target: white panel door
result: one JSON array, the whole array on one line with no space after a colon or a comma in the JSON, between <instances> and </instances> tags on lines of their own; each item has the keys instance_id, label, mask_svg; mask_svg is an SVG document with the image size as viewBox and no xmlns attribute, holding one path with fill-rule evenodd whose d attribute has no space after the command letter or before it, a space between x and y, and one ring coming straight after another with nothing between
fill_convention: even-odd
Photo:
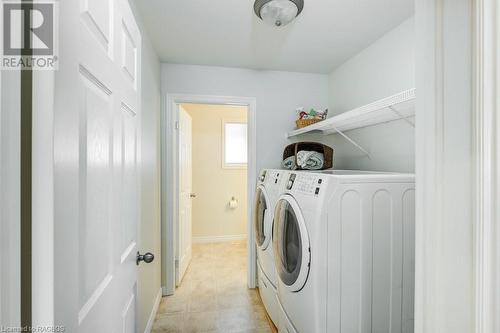
<instances>
[{"instance_id":1,"label":"white panel door","mask_svg":"<svg viewBox=\"0 0 500 333\"><path fill-rule=\"evenodd\" d=\"M138 250L137 233L140 214L139 195L140 139L140 89L141 37L127 0L80 0L77 7L75 1L60 1L60 69L56 72L54 121L55 185L54 201L55 217L55 323L66 326L66 332L135 332L137 267L136 256Z\"/></svg>"},{"instance_id":2,"label":"white panel door","mask_svg":"<svg viewBox=\"0 0 500 333\"><path fill-rule=\"evenodd\" d=\"M180 284L191 259L192 249L192 158L192 118L183 108L179 106L179 161L180 165L179 198L179 225L177 229L177 248L176 285Z\"/></svg>"}]
</instances>

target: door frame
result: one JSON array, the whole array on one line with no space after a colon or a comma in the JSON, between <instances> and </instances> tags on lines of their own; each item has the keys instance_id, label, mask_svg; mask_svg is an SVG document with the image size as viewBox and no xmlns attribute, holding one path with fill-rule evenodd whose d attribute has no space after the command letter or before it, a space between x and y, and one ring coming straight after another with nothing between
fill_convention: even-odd
<instances>
[{"instance_id":1,"label":"door frame","mask_svg":"<svg viewBox=\"0 0 500 333\"><path fill-rule=\"evenodd\" d=\"M473 168L475 159L473 143L475 139L472 122L474 117L472 72L473 0L418 0L416 4L416 90L418 95L416 102L416 212L415 241L415 333L434 332L446 332L465 333L473 332L474 312L474 285L473 274L474 222L473 209L475 202Z\"/></svg>"},{"instance_id":2,"label":"door frame","mask_svg":"<svg viewBox=\"0 0 500 333\"><path fill-rule=\"evenodd\" d=\"M475 286L474 295L475 309L474 332L479 333L499 332L500 328L500 319L498 315L500 304L500 280L500 246L500 210L497 206L500 198L500 117L498 113L500 109L500 64L498 48L500 47L500 7L496 0L476 0L474 4L474 76L474 117L475 173L475 204L473 217L476 222L474 226L474 276Z\"/></svg>"},{"instance_id":3,"label":"door frame","mask_svg":"<svg viewBox=\"0 0 500 333\"><path fill-rule=\"evenodd\" d=\"M2 297L0 304L0 318L2 323L8 326L21 325L20 290L27 287L21 281L21 256L18 243L31 241L21 235L20 222L20 163L21 148L20 144L21 104L21 96L32 103L32 148L31 221L32 229L31 246L32 250L31 259L31 276L31 287L24 297L29 297L31 305L30 325L34 327L49 326L54 325L54 248L53 183L54 179L53 168L53 125L54 71L31 71L31 98L22 95L21 78L21 71L0 71L0 133L1 139L0 149L2 153L0 159L0 187L7 189L0 199L0 215L7 223L0 223L0 233L9 239L0 239L2 245L1 260L4 269L0 271L0 293ZM2 75L11 85L2 85Z\"/></svg>"},{"instance_id":4,"label":"door frame","mask_svg":"<svg viewBox=\"0 0 500 333\"><path fill-rule=\"evenodd\" d=\"M179 117L179 112L177 105L183 103L223 105L239 105L248 107L248 157L247 180L247 199L248 203L247 222L247 260L248 265L247 284L249 288L256 288L256 248L254 242L254 233L251 222L252 210L252 201L255 189L253 185L256 184L257 175L256 162L256 98L252 97L223 96L188 94L174 94L168 93L163 96L161 123L161 159L162 163L161 192L162 248L162 289L163 295L172 295L175 291L175 231L179 221L179 209L178 205L179 187L179 161L177 151L179 132L176 128Z\"/></svg>"},{"instance_id":5,"label":"door frame","mask_svg":"<svg viewBox=\"0 0 500 333\"><path fill-rule=\"evenodd\" d=\"M500 307L500 212L496 204L500 197L500 89L500 62L497 51L500 46L500 7L495 0L422 0L416 2L416 33L417 93L416 174L417 178L416 225L415 332L495 333L500 330L500 319L497 314Z\"/></svg>"},{"instance_id":6,"label":"door frame","mask_svg":"<svg viewBox=\"0 0 500 333\"><path fill-rule=\"evenodd\" d=\"M0 323L6 326L21 326L21 265L20 243L21 239L20 225L21 221L20 212L20 182L21 178L20 165L21 148L20 144L21 132L21 74L20 70L0 70L0 186L2 190L0 194L0 261L2 265L0 272ZM4 28L0 26L0 34ZM29 242L28 238L23 241Z\"/></svg>"}]
</instances>

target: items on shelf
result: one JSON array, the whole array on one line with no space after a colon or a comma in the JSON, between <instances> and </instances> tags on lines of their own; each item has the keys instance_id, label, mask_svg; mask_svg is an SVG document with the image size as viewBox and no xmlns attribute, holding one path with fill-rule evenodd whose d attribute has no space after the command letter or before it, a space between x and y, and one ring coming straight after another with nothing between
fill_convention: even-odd
<instances>
[{"instance_id":1,"label":"items on shelf","mask_svg":"<svg viewBox=\"0 0 500 333\"><path fill-rule=\"evenodd\" d=\"M288 132L287 137L290 138L299 136L308 133L320 133L327 135L338 133L353 145L365 154L367 158L371 159L369 151L344 132L351 130L366 127L397 120L404 120L410 127L415 128L415 121L411 118L415 116L415 104L416 98L415 89L413 88L354 109L331 117L324 121L314 120L310 123L299 124L299 122L310 120L297 120L297 125L298 129Z\"/></svg>"},{"instance_id":2,"label":"items on shelf","mask_svg":"<svg viewBox=\"0 0 500 333\"><path fill-rule=\"evenodd\" d=\"M302 128L323 120L327 118L328 110L328 109L322 110L324 111L319 111L312 108L307 112L306 113L305 108L301 107L296 109L297 114L298 118L296 121L296 124L297 128Z\"/></svg>"},{"instance_id":3,"label":"items on shelf","mask_svg":"<svg viewBox=\"0 0 500 333\"><path fill-rule=\"evenodd\" d=\"M295 156L290 156L288 157L282 161L282 167L285 169L292 170L296 170L297 167L295 161Z\"/></svg>"},{"instance_id":4,"label":"items on shelf","mask_svg":"<svg viewBox=\"0 0 500 333\"><path fill-rule=\"evenodd\" d=\"M323 170L333 168L333 149L320 143L312 142L299 142L287 146L284 151L283 158L282 167L286 169L295 170Z\"/></svg>"},{"instance_id":5,"label":"items on shelf","mask_svg":"<svg viewBox=\"0 0 500 333\"><path fill-rule=\"evenodd\" d=\"M327 135L379 124L402 119L414 128L414 120L410 119L415 116L415 102L416 100L415 89L410 89L343 113L335 115L322 122L310 127L298 129L288 132L287 137L289 138L312 132L318 132Z\"/></svg>"},{"instance_id":6,"label":"items on shelf","mask_svg":"<svg viewBox=\"0 0 500 333\"><path fill-rule=\"evenodd\" d=\"M325 154L314 151L306 151L302 150L297 152L296 161L298 166L299 165L302 169L311 170L321 170L324 164L324 155Z\"/></svg>"}]
</instances>

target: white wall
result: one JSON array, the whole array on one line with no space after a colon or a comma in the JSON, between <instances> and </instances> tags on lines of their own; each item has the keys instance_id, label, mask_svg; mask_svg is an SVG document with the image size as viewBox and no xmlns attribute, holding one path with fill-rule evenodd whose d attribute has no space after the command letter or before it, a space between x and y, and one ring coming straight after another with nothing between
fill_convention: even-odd
<instances>
[{"instance_id":1,"label":"white wall","mask_svg":"<svg viewBox=\"0 0 500 333\"><path fill-rule=\"evenodd\" d=\"M138 299L138 332L144 332L147 326L161 287L161 232L160 209L160 116L161 106L160 83L160 62L145 31L139 15L135 16L142 33L142 43L141 112L141 218L140 224L139 247L141 252L151 252L156 256L151 264L141 264L138 269L138 283L137 287ZM134 5L130 0L132 10L136 13Z\"/></svg>"},{"instance_id":2,"label":"white wall","mask_svg":"<svg viewBox=\"0 0 500 333\"><path fill-rule=\"evenodd\" d=\"M332 72L329 78L329 98L330 114L335 115L377 100L400 92L415 87L415 46L414 17L407 20ZM371 153L372 160L367 158L343 138L338 135L329 136L326 140L335 150L335 167L343 169L367 169L385 171L414 172L415 157L415 130L404 121L394 122L351 131L347 133Z\"/></svg>"},{"instance_id":3,"label":"white wall","mask_svg":"<svg viewBox=\"0 0 500 333\"><path fill-rule=\"evenodd\" d=\"M159 292L161 283L161 236L160 203L160 133L159 129L160 123L160 62L147 37L143 35L142 64L142 116L141 159L142 163L141 168L142 179L141 190L141 208L140 247L141 251L154 253L156 259L150 264L139 265L138 288L139 312L139 324L140 332L143 332Z\"/></svg>"},{"instance_id":4,"label":"white wall","mask_svg":"<svg viewBox=\"0 0 500 333\"><path fill-rule=\"evenodd\" d=\"M263 71L218 67L168 64L162 64L162 94L173 93L226 96L255 97L257 101L257 170L272 167L279 167L281 162L283 148L288 142L285 136L286 132L294 128L294 123L296 116L295 110L298 106L311 107L326 107L328 103L328 75L272 71Z\"/></svg>"}]
</instances>

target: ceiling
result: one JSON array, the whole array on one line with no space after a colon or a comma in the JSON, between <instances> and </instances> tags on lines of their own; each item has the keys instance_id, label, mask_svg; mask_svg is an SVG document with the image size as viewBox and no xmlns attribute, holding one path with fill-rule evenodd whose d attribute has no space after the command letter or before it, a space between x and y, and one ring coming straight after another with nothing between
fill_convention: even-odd
<instances>
[{"instance_id":1,"label":"ceiling","mask_svg":"<svg viewBox=\"0 0 500 333\"><path fill-rule=\"evenodd\" d=\"M298 18L286 27L276 28L265 24L253 13L253 0L134 0L138 8L147 32L162 62L207 65L320 73L328 73L412 15L414 10L414 0L305 0L304 10Z\"/></svg>"}]
</instances>

